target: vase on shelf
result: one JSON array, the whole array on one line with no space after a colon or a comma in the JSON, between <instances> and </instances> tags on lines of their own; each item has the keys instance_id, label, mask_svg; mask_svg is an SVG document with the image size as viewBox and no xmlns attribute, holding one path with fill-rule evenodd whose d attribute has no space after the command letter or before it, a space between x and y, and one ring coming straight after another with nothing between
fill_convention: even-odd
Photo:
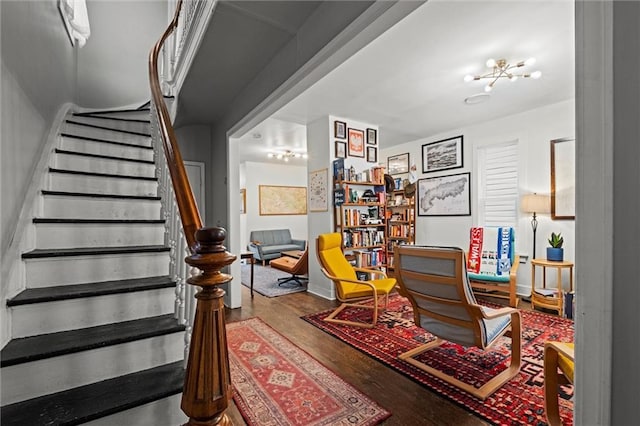
<instances>
[{"instance_id":1,"label":"vase on shelf","mask_svg":"<svg viewBox=\"0 0 640 426\"><path fill-rule=\"evenodd\" d=\"M563 260L564 251L563 248L561 248L547 247L547 260L551 261L555 261L562 262Z\"/></svg>"}]
</instances>

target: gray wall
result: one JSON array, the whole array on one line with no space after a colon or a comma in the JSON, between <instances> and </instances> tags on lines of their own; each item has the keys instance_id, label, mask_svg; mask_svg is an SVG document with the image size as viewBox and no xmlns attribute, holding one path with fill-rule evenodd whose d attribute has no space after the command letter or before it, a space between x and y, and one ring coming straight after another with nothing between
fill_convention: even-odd
<instances>
[{"instance_id":1,"label":"gray wall","mask_svg":"<svg viewBox=\"0 0 640 426\"><path fill-rule=\"evenodd\" d=\"M166 1L153 0L139 1L88 0L87 6L92 33L86 44L78 53L78 77L79 105L91 108L117 107L146 102L150 97L147 58L152 47L160 37L168 24L168 13Z\"/></svg>"},{"instance_id":2,"label":"gray wall","mask_svg":"<svg viewBox=\"0 0 640 426\"><path fill-rule=\"evenodd\" d=\"M4 253L13 235L26 192L33 175L35 165L40 156L47 133L58 110L66 102L76 101L76 57L57 7L57 0L40 1L1 1L1 50L2 64L1 87L1 125L0 164L2 203L0 207L2 236L0 252Z\"/></svg>"}]
</instances>

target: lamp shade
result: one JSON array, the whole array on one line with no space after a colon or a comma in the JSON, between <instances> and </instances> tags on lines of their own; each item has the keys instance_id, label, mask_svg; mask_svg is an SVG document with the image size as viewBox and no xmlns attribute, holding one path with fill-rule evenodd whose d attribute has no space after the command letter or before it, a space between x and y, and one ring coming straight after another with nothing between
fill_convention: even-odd
<instances>
[{"instance_id":1,"label":"lamp shade","mask_svg":"<svg viewBox=\"0 0 640 426\"><path fill-rule=\"evenodd\" d=\"M532 213L550 213L550 197L547 195L532 193L534 194L530 194L524 195L521 201L521 210L525 212Z\"/></svg>"}]
</instances>

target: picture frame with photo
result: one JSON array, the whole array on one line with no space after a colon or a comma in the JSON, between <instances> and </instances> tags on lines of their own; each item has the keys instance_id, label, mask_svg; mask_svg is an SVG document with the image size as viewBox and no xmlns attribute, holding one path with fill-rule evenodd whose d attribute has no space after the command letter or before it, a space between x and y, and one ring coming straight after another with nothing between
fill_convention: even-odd
<instances>
[{"instance_id":1,"label":"picture frame with photo","mask_svg":"<svg viewBox=\"0 0 640 426\"><path fill-rule=\"evenodd\" d=\"M552 220L575 220L575 139L569 138L562 138L560 139L551 140L550 147L551 148L550 155L551 163L550 167L551 173L551 216Z\"/></svg>"},{"instance_id":2,"label":"picture frame with photo","mask_svg":"<svg viewBox=\"0 0 640 426\"><path fill-rule=\"evenodd\" d=\"M417 187L417 207L419 216L471 216L470 177L470 172L457 174L442 176L419 179Z\"/></svg>"},{"instance_id":3,"label":"picture frame with photo","mask_svg":"<svg viewBox=\"0 0 640 426\"><path fill-rule=\"evenodd\" d=\"M364 158L365 157L364 142L365 133L363 130L348 128L347 132L348 138L347 142L348 150L348 156Z\"/></svg>"},{"instance_id":4,"label":"picture frame with photo","mask_svg":"<svg viewBox=\"0 0 640 426\"><path fill-rule=\"evenodd\" d=\"M371 128L367 128L367 144L370 145L377 145L377 132L376 130Z\"/></svg>"},{"instance_id":5,"label":"picture frame with photo","mask_svg":"<svg viewBox=\"0 0 640 426\"><path fill-rule=\"evenodd\" d=\"M368 146L367 149L367 158L366 156L367 162L376 163L377 161L377 148L372 146Z\"/></svg>"},{"instance_id":6,"label":"picture frame with photo","mask_svg":"<svg viewBox=\"0 0 640 426\"><path fill-rule=\"evenodd\" d=\"M334 121L334 136L335 138L344 139L346 138L346 123L341 121Z\"/></svg>"},{"instance_id":7,"label":"picture frame with photo","mask_svg":"<svg viewBox=\"0 0 640 426\"><path fill-rule=\"evenodd\" d=\"M410 157L409 153L405 153L387 157L387 173L391 175L404 174L409 172Z\"/></svg>"},{"instance_id":8,"label":"picture frame with photo","mask_svg":"<svg viewBox=\"0 0 640 426\"><path fill-rule=\"evenodd\" d=\"M422 172L427 173L444 170L454 169L463 167L463 135L458 136L422 145Z\"/></svg>"},{"instance_id":9,"label":"picture frame with photo","mask_svg":"<svg viewBox=\"0 0 640 426\"><path fill-rule=\"evenodd\" d=\"M338 158L346 158L346 150L347 146L346 142L335 141L335 157Z\"/></svg>"}]
</instances>

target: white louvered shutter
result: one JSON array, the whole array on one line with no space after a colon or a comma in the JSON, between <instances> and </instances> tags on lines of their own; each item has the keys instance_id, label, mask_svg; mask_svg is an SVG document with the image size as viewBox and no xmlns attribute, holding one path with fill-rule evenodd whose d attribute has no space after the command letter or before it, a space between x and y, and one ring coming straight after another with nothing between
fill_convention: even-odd
<instances>
[{"instance_id":1,"label":"white louvered shutter","mask_svg":"<svg viewBox=\"0 0 640 426\"><path fill-rule=\"evenodd\" d=\"M478 155L479 211L478 217L479 225L486 226L511 226L515 228L517 223L518 177L518 140L510 142L479 147L477 151Z\"/></svg>"}]
</instances>

